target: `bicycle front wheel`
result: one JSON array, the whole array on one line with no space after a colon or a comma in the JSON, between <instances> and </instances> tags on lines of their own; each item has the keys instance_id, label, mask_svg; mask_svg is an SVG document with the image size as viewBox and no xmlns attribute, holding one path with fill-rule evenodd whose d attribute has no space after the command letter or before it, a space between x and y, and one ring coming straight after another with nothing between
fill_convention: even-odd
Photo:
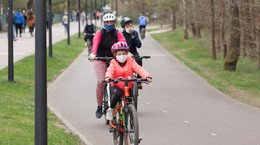
<instances>
[{"instance_id":1,"label":"bicycle front wheel","mask_svg":"<svg viewBox=\"0 0 260 145\"><path fill-rule=\"evenodd\" d=\"M138 87L137 82L134 82L133 87L133 100L136 111L137 111L138 101Z\"/></svg>"},{"instance_id":2,"label":"bicycle front wheel","mask_svg":"<svg viewBox=\"0 0 260 145\"><path fill-rule=\"evenodd\" d=\"M114 145L123 145L123 132L121 132L122 125L121 122L122 124L120 117L120 111L118 111L117 110L116 115L113 120L113 124L117 127L114 129L113 136Z\"/></svg>"},{"instance_id":3,"label":"bicycle front wheel","mask_svg":"<svg viewBox=\"0 0 260 145\"><path fill-rule=\"evenodd\" d=\"M135 107L131 104L127 106L127 109L125 113L125 119L126 117L125 123L125 127L127 131L124 132L124 141L126 145L138 145L139 143L139 131L138 118L137 113Z\"/></svg>"},{"instance_id":4,"label":"bicycle front wheel","mask_svg":"<svg viewBox=\"0 0 260 145\"><path fill-rule=\"evenodd\" d=\"M108 94L107 89L105 89L103 99L103 104L102 109L103 107L103 112L102 113L104 114L105 122L108 126L109 123L109 120L106 119L106 114L108 107L109 109L108 102L108 96L109 98Z\"/></svg>"}]
</instances>

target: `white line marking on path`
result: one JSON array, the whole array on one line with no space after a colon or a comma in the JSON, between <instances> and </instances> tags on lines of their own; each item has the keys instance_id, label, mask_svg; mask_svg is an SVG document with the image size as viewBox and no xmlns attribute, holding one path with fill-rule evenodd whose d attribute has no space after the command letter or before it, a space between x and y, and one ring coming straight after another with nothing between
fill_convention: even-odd
<instances>
[{"instance_id":1,"label":"white line marking on path","mask_svg":"<svg viewBox=\"0 0 260 145\"><path fill-rule=\"evenodd\" d=\"M148 102L145 104L150 105L150 103Z\"/></svg>"},{"instance_id":2,"label":"white line marking on path","mask_svg":"<svg viewBox=\"0 0 260 145\"><path fill-rule=\"evenodd\" d=\"M163 113L167 113L167 111L162 111Z\"/></svg>"},{"instance_id":3,"label":"white line marking on path","mask_svg":"<svg viewBox=\"0 0 260 145\"><path fill-rule=\"evenodd\" d=\"M189 123L189 121L182 121L185 123Z\"/></svg>"},{"instance_id":4,"label":"white line marking on path","mask_svg":"<svg viewBox=\"0 0 260 145\"><path fill-rule=\"evenodd\" d=\"M211 133L212 136L217 136L217 134L215 133Z\"/></svg>"}]
</instances>

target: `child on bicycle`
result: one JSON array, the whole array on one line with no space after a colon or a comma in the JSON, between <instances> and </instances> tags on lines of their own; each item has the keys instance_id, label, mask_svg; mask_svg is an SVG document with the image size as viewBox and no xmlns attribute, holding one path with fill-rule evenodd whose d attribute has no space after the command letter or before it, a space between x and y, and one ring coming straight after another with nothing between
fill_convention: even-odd
<instances>
[{"instance_id":1,"label":"child on bicycle","mask_svg":"<svg viewBox=\"0 0 260 145\"><path fill-rule=\"evenodd\" d=\"M152 79L150 75L146 72L144 68L137 64L135 60L129 56L128 57L129 49L129 48L127 44L123 42L117 42L112 46L111 51L116 59L111 60L110 65L107 70L105 77L105 81L109 83L110 78L113 79L117 79L121 76L123 80L129 77L133 78L133 71L134 71L142 77L142 78L147 79L148 83L152 83ZM111 108L108 109L106 114L107 120L112 120L113 118L113 112L115 107L117 103L121 98L123 94L124 82L119 82L116 84L112 83L111 86L111 91L113 95L110 106ZM133 84L133 82L129 82L130 93L131 92Z\"/></svg>"},{"instance_id":2,"label":"child on bicycle","mask_svg":"<svg viewBox=\"0 0 260 145\"><path fill-rule=\"evenodd\" d=\"M140 57L139 53L137 52L137 48L141 48L142 44L138 36L138 32L133 29L132 25L133 21L128 17L124 17L121 22L121 27L123 28L123 32L122 32L124 36L129 47L130 52L134 57L137 63L141 66L142 66L142 60L138 57ZM138 83L138 89L142 89L142 84L140 83ZM142 78L139 76L138 74L138 78Z\"/></svg>"},{"instance_id":3,"label":"child on bicycle","mask_svg":"<svg viewBox=\"0 0 260 145\"><path fill-rule=\"evenodd\" d=\"M116 18L114 14L110 13L106 13L103 17L104 24L103 28L99 29L96 33L93 39L93 43L91 53L89 57L90 61L94 62L94 67L97 79L96 95L97 101L97 105L96 116L97 118L101 118L102 114L102 107L103 97L105 86L105 84L101 82L105 79L105 75L109 62L105 62L100 60L94 60L96 56L99 57L113 57L113 55L111 52L111 48L114 43L119 42L126 42L124 37L122 33L115 28Z\"/></svg>"}]
</instances>

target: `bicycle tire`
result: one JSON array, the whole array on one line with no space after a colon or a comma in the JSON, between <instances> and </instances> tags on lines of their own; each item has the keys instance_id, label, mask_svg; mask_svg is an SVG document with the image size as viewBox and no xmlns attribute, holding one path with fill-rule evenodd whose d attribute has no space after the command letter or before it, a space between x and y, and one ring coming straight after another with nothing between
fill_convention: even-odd
<instances>
[{"instance_id":1,"label":"bicycle tire","mask_svg":"<svg viewBox=\"0 0 260 145\"><path fill-rule=\"evenodd\" d=\"M125 138L124 140L126 145L138 145L139 143L139 131L138 118L137 113L135 107L131 104L130 103L127 107L127 109L125 113L125 128L127 128L127 132L124 132L124 138Z\"/></svg>"},{"instance_id":2,"label":"bicycle tire","mask_svg":"<svg viewBox=\"0 0 260 145\"><path fill-rule=\"evenodd\" d=\"M138 86L137 82L134 82L133 87L133 100L136 111L137 111L138 103L138 94L139 96L138 91Z\"/></svg>"},{"instance_id":3,"label":"bicycle tire","mask_svg":"<svg viewBox=\"0 0 260 145\"><path fill-rule=\"evenodd\" d=\"M102 112L104 115L105 120L105 124L109 125L107 124L109 124L109 120L106 119L106 111L108 108L108 94L106 89L105 88L103 99L103 104L102 109L103 107L103 112Z\"/></svg>"},{"instance_id":4,"label":"bicycle tire","mask_svg":"<svg viewBox=\"0 0 260 145\"><path fill-rule=\"evenodd\" d=\"M113 122L116 127L113 133L113 137L114 145L123 145L123 132L121 132L121 127L123 126L121 126L120 111L117 111L116 115L113 120Z\"/></svg>"},{"instance_id":5,"label":"bicycle tire","mask_svg":"<svg viewBox=\"0 0 260 145\"><path fill-rule=\"evenodd\" d=\"M91 45L91 42L89 41L87 41L88 47L88 57L91 53L92 47Z\"/></svg>"}]
</instances>

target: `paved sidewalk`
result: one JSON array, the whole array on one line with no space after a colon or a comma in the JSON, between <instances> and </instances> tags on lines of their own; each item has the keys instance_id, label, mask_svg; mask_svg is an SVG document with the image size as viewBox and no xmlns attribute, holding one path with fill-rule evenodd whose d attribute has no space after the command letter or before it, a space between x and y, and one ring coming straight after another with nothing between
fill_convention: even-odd
<instances>
[{"instance_id":1,"label":"paved sidewalk","mask_svg":"<svg viewBox=\"0 0 260 145\"><path fill-rule=\"evenodd\" d=\"M34 54L35 50L35 37L31 37L29 32L28 27L25 32L26 33L22 33L22 37L16 37L19 39L13 43L14 45L14 62L21 60L23 58L32 54ZM1 43L0 50L0 70L7 66L8 66L8 39L6 31L5 33L0 33L0 45ZM67 38L67 34L66 36L65 33L64 26L60 23L56 23L58 24L53 24L52 31L53 29L52 36L53 40L53 44L57 42ZM71 22L70 25L71 23L70 35L74 35L74 34L78 33L78 22ZM49 46L48 43L49 40L48 39L49 34L47 29L47 47ZM81 25L81 31L83 31L84 26ZM81 42L83 43L85 41ZM83 36L82 39L83 40Z\"/></svg>"},{"instance_id":2,"label":"paved sidewalk","mask_svg":"<svg viewBox=\"0 0 260 145\"><path fill-rule=\"evenodd\" d=\"M259 137L260 133L260 109L243 104L232 99L212 87L204 80L188 68L173 56L154 40L148 34L144 40L143 45L139 52L142 55L149 55L153 58L143 61L144 68L150 73L153 78L153 83L149 85L144 85L144 89L140 92L138 113L140 137L142 138L141 145L259 145L260 139ZM112 137L112 133L109 133L109 127L105 125L104 118L98 119L95 117L95 113L97 105L95 96L96 82L96 77L94 71L93 64L87 60L87 53L85 50L78 58L48 89L48 99L49 107L76 133L89 145L113 145Z\"/></svg>"}]
</instances>

